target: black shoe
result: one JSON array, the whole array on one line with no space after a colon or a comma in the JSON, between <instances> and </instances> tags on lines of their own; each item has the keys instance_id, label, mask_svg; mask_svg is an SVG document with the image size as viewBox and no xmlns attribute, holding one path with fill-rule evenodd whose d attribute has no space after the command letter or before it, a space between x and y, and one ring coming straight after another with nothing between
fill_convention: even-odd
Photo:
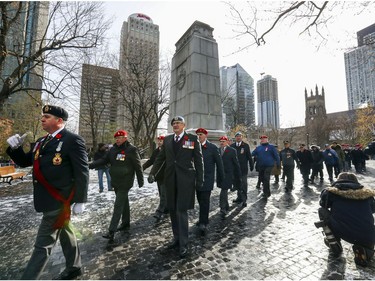
<instances>
[{"instance_id":1,"label":"black shoe","mask_svg":"<svg viewBox=\"0 0 375 281\"><path fill-rule=\"evenodd\" d=\"M112 189L108 189L108 191L114 191L114 189L110 188Z\"/></svg>"},{"instance_id":2,"label":"black shoe","mask_svg":"<svg viewBox=\"0 0 375 281\"><path fill-rule=\"evenodd\" d=\"M158 212L156 212L153 216L156 220L157 222L161 220L162 218L162 213Z\"/></svg>"},{"instance_id":3,"label":"black shoe","mask_svg":"<svg viewBox=\"0 0 375 281\"><path fill-rule=\"evenodd\" d=\"M106 234L102 235L103 238L108 239L111 241L115 240L114 239L114 232L112 231L107 232Z\"/></svg>"},{"instance_id":4,"label":"black shoe","mask_svg":"<svg viewBox=\"0 0 375 281\"><path fill-rule=\"evenodd\" d=\"M361 266L366 267L368 264L367 254L365 248L361 246L357 245L353 245L352 248L355 256L354 260L356 264Z\"/></svg>"},{"instance_id":5,"label":"black shoe","mask_svg":"<svg viewBox=\"0 0 375 281\"><path fill-rule=\"evenodd\" d=\"M220 216L223 221L226 217L226 212L222 211L220 211Z\"/></svg>"},{"instance_id":6,"label":"black shoe","mask_svg":"<svg viewBox=\"0 0 375 281\"><path fill-rule=\"evenodd\" d=\"M185 247L181 247L179 251L179 255L181 259L184 258L186 258L188 254L188 249Z\"/></svg>"},{"instance_id":7,"label":"black shoe","mask_svg":"<svg viewBox=\"0 0 375 281\"><path fill-rule=\"evenodd\" d=\"M99 190L99 193L102 193L103 191L104 190Z\"/></svg>"},{"instance_id":8,"label":"black shoe","mask_svg":"<svg viewBox=\"0 0 375 281\"><path fill-rule=\"evenodd\" d=\"M245 202L243 202L242 205L242 207L247 207L247 203Z\"/></svg>"},{"instance_id":9,"label":"black shoe","mask_svg":"<svg viewBox=\"0 0 375 281\"><path fill-rule=\"evenodd\" d=\"M200 234L203 236L206 235L207 229L206 225L204 224L200 224L199 227Z\"/></svg>"},{"instance_id":10,"label":"black shoe","mask_svg":"<svg viewBox=\"0 0 375 281\"><path fill-rule=\"evenodd\" d=\"M116 229L118 230L116 231L125 231L129 230L130 226L131 225L125 224L127 225L122 225Z\"/></svg>"},{"instance_id":11,"label":"black shoe","mask_svg":"<svg viewBox=\"0 0 375 281\"><path fill-rule=\"evenodd\" d=\"M168 243L165 247L165 249L174 249L178 247L179 245L179 240L173 240L172 242Z\"/></svg>"},{"instance_id":12,"label":"black shoe","mask_svg":"<svg viewBox=\"0 0 375 281\"><path fill-rule=\"evenodd\" d=\"M240 203L243 201L239 198L237 198L231 202L235 203Z\"/></svg>"},{"instance_id":13,"label":"black shoe","mask_svg":"<svg viewBox=\"0 0 375 281\"><path fill-rule=\"evenodd\" d=\"M65 270L56 277L52 279L56 280L71 280L77 277L82 275L82 271L81 268L80 268L73 271L69 271Z\"/></svg>"},{"instance_id":14,"label":"black shoe","mask_svg":"<svg viewBox=\"0 0 375 281\"><path fill-rule=\"evenodd\" d=\"M257 184L256 189L258 189L259 191L260 187L259 184L258 186Z\"/></svg>"}]
</instances>

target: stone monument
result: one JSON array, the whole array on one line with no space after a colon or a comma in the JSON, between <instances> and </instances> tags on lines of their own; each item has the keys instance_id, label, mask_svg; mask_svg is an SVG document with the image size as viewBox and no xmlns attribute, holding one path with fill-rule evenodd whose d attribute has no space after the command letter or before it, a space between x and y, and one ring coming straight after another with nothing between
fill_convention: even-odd
<instances>
[{"instance_id":1,"label":"stone monument","mask_svg":"<svg viewBox=\"0 0 375 281\"><path fill-rule=\"evenodd\" d=\"M202 127L208 131L208 139L217 141L219 136L224 136L222 114L219 67L218 52L218 47L216 41L213 36L213 28L206 24L198 21L195 21L175 45L176 51L172 60L171 87L169 113L168 131L173 132L169 122L173 117L179 115L184 117L186 122L186 131L194 134L197 128Z\"/></svg>"}]
</instances>

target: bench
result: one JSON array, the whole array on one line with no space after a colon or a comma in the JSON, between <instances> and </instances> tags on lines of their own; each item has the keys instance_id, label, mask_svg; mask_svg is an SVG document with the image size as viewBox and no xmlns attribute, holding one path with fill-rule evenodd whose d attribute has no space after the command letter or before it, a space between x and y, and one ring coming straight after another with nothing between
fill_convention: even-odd
<instances>
[{"instance_id":1,"label":"bench","mask_svg":"<svg viewBox=\"0 0 375 281\"><path fill-rule=\"evenodd\" d=\"M10 184L15 179L19 179L23 180L23 177L27 174L24 172L16 172L15 167L11 165L9 166L4 166L0 167L0 178L1 182L4 182Z\"/></svg>"}]
</instances>

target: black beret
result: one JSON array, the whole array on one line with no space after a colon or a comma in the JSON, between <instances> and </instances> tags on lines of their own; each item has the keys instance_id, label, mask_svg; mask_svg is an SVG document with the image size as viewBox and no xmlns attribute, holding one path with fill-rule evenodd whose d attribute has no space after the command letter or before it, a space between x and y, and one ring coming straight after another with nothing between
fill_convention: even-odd
<instances>
[{"instance_id":1,"label":"black beret","mask_svg":"<svg viewBox=\"0 0 375 281\"><path fill-rule=\"evenodd\" d=\"M179 121L183 123L185 123L185 119L181 116L177 116L175 117L171 120L171 124L172 126L174 121Z\"/></svg>"},{"instance_id":2,"label":"black beret","mask_svg":"<svg viewBox=\"0 0 375 281\"><path fill-rule=\"evenodd\" d=\"M45 105L42 110L43 114L50 114L63 119L65 121L67 121L68 117L68 112L62 108L57 106L47 105Z\"/></svg>"}]
</instances>

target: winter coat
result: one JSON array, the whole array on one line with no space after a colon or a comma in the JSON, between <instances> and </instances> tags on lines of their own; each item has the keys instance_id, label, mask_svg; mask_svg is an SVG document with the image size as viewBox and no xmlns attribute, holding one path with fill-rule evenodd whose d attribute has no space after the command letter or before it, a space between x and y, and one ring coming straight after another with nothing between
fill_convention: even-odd
<instances>
[{"instance_id":1,"label":"winter coat","mask_svg":"<svg viewBox=\"0 0 375 281\"><path fill-rule=\"evenodd\" d=\"M313 159L312 166L313 169L323 169L323 165L324 159L323 152L319 150L312 149L311 151L312 159Z\"/></svg>"},{"instance_id":2,"label":"winter coat","mask_svg":"<svg viewBox=\"0 0 375 281\"><path fill-rule=\"evenodd\" d=\"M326 165L331 166L333 166L337 164L338 162L338 157L336 152L332 149L325 149L323 152L324 161Z\"/></svg>"},{"instance_id":3,"label":"winter coat","mask_svg":"<svg viewBox=\"0 0 375 281\"><path fill-rule=\"evenodd\" d=\"M240 166L238 161L237 154L235 149L229 146L226 146L226 148L222 156L221 155L224 168L225 176L223 180L224 181L218 182L218 187L222 188L223 189L232 189L233 185L237 190L240 186L241 180L241 173Z\"/></svg>"},{"instance_id":4,"label":"winter coat","mask_svg":"<svg viewBox=\"0 0 375 281\"><path fill-rule=\"evenodd\" d=\"M312 155L310 150L304 149L306 150L301 151L297 151L296 154L297 157L299 161L300 165L300 169L311 169L313 161Z\"/></svg>"},{"instance_id":5,"label":"winter coat","mask_svg":"<svg viewBox=\"0 0 375 281\"><path fill-rule=\"evenodd\" d=\"M240 166L242 175L247 175L248 173L248 168L250 165L250 170L253 171L254 167L254 163L251 155L250 148L249 144L246 143L242 141L240 146L237 146L237 143L234 143L230 146L233 147L237 152L237 156Z\"/></svg>"},{"instance_id":6,"label":"winter coat","mask_svg":"<svg viewBox=\"0 0 375 281\"><path fill-rule=\"evenodd\" d=\"M320 201L320 205L330 211L329 225L335 236L341 238L346 241L353 244L368 245L373 245L375 242L375 231L373 214L375 211L375 202L374 198L375 194L375 190L369 188L365 188L360 184L348 181L336 181L333 186L327 188L322 191Z\"/></svg>"},{"instance_id":7,"label":"winter coat","mask_svg":"<svg viewBox=\"0 0 375 281\"><path fill-rule=\"evenodd\" d=\"M217 183L223 182L224 176L224 168L221 156L218 149L216 145L208 141L207 140L205 144L201 146L202 150L204 166L204 182L202 187L197 187L197 191L208 191L213 190L213 186L215 181L215 169L216 167Z\"/></svg>"},{"instance_id":8,"label":"winter coat","mask_svg":"<svg viewBox=\"0 0 375 281\"><path fill-rule=\"evenodd\" d=\"M190 209L194 209L196 187L200 188L203 184L203 176L204 172L202 151L196 135L188 134L185 131L178 143L174 143L174 134L166 136L163 144L151 170L150 174L155 175L159 170L165 161L165 165L164 179L166 190L167 206L169 210L175 210L184 211ZM176 154L174 149L175 145L177 149Z\"/></svg>"},{"instance_id":9,"label":"winter coat","mask_svg":"<svg viewBox=\"0 0 375 281\"><path fill-rule=\"evenodd\" d=\"M98 150L100 151L97 151L94 155L93 159L94 161L102 158L106 158L105 157L108 152L109 151ZM103 170L108 168L109 166L109 164L104 164L106 165L101 165L103 166L96 167L96 170Z\"/></svg>"},{"instance_id":10,"label":"winter coat","mask_svg":"<svg viewBox=\"0 0 375 281\"><path fill-rule=\"evenodd\" d=\"M296 157L296 153L293 149L289 148L284 148L284 149L280 151L279 155L283 166L291 167L295 167L295 161L299 166L297 155Z\"/></svg>"},{"instance_id":11,"label":"winter coat","mask_svg":"<svg viewBox=\"0 0 375 281\"><path fill-rule=\"evenodd\" d=\"M256 157L257 165L258 165L258 169L263 169L267 167L272 167L276 164L278 166L280 166L280 159L279 154L276 148L272 145L268 143L267 143L257 146L256 149L252 151L252 156Z\"/></svg>"},{"instance_id":12,"label":"winter coat","mask_svg":"<svg viewBox=\"0 0 375 281\"><path fill-rule=\"evenodd\" d=\"M153 165L161 149L162 148L156 148L153 152L151 156L143 165L143 170L145 170L149 167ZM165 162L161 167L159 171L155 174L155 179L160 183L164 182L164 178Z\"/></svg>"},{"instance_id":13,"label":"winter coat","mask_svg":"<svg viewBox=\"0 0 375 281\"><path fill-rule=\"evenodd\" d=\"M134 185L135 174L137 177L138 185L143 186L144 182L143 173L140 156L137 148L129 142L125 141L124 143L119 146L116 144L114 144L104 158L99 159L89 164L90 169L98 167L110 163L110 168L109 172L111 177L111 184L115 189L120 188L124 188L129 189Z\"/></svg>"}]
</instances>

